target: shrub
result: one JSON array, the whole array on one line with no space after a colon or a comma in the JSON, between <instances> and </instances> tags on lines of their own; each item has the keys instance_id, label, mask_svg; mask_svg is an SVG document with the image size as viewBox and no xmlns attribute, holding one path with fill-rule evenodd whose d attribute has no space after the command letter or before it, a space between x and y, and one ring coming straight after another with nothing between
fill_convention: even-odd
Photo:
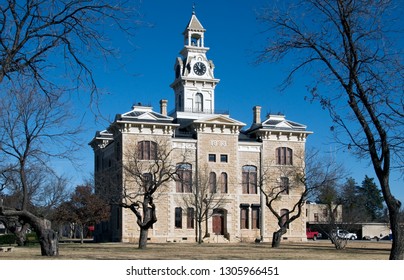
<instances>
[{"instance_id":1,"label":"shrub","mask_svg":"<svg viewBox=\"0 0 404 280\"><path fill-rule=\"evenodd\" d=\"M13 234L3 234L5 235L0 235L0 244L9 244L9 245L17 243L16 242L16 236Z\"/></svg>"},{"instance_id":2,"label":"shrub","mask_svg":"<svg viewBox=\"0 0 404 280\"><path fill-rule=\"evenodd\" d=\"M35 232L30 232L32 233L27 233L26 236L25 244L23 245L28 246L34 244L40 243L39 242L38 238Z\"/></svg>"}]
</instances>

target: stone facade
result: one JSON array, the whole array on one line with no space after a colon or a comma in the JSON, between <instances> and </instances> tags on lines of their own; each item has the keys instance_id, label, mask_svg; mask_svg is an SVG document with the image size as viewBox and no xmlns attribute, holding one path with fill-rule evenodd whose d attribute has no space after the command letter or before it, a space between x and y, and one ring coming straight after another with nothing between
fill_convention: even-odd
<instances>
[{"instance_id":1,"label":"stone facade","mask_svg":"<svg viewBox=\"0 0 404 280\"><path fill-rule=\"evenodd\" d=\"M324 204L308 203L306 206L306 219L308 224L328 224L331 222L331 218L330 211L328 206ZM343 218L342 209L342 205L332 205L331 207L333 210L333 219L334 217L336 223L342 223Z\"/></svg>"},{"instance_id":2,"label":"stone facade","mask_svg":"<svg viewBox=\"0 0 404 280\"><path fill-rule=\"evenodd\" d=\"M184 47L175 63L175 80L171 85L175 95L175 110L171 113L167 113L167 100L160 100L160 111L156 112L150 107L139 104L126 113L117 115L114 122L106 130L97 132L90 144L94 150L95 160L95 179L97 192L107 195L112 189L119 193L123 190L137 192L135 181L131 181L123 169L118 167L129 163L130 156L136 154L142 141L148 145L156 143L160 150L163 142L165 149L172 151L168 160L173 167L179 164L188 164L192 171L193 188L196 187L197 178L204 178L211 186L215 185L217 195L213 200L219 201L216 208L209 209L208 220L203 222L204 242L237 242L258 240L271 241L273 232L278 229L278 221L266 206L263 192L270 194L275 192L286 178L288 187L274 204L279 214L286 209L290 210L299 199L305 187L301 183L293 181L293 173L304 168L304 155L306 139L311 132L306 130L306 126L286 119L284 115L269 115L262 121L259 105L253 108L253 122L249 129L242 129L247 125L231 118L228 113L216 112L214 104L215 87L219 80L214 77L214 66L212 61L207 59L206 53L210 49L204 46L204 29L194 13L184 32ZM184 203L183 197L190 194L185 191L179 191L175 180L170 180L155 193L154 198L156 209L157 221L149 231L148 237L151 242L195 242L196 230L196 223ZM131 210L117 206L112 206L110 221L98 226L96 232L98 240L129 242L138 241L140 231L135 216ZM283 238L296 241L305 240L306 219L304 205L302 215L292 223ZM147 165L151 161L145 158L142 164Z\"/></svg>"}]
</instances>

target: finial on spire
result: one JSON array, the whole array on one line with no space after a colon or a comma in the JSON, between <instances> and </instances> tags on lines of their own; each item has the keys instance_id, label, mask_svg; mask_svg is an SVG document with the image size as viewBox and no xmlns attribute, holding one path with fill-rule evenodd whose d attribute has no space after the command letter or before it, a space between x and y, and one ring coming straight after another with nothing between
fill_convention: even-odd
<instances>
[{"instance_id":1,"label":"finial on spire","mask_svg":"<svg viewBox=\"0 0 404 280\"><path fill-rule=\"evenodd\" d=\"M192 8L192 14L195 15L195 6L196 6L194 1Z\"/></svg>"}]
</instances>

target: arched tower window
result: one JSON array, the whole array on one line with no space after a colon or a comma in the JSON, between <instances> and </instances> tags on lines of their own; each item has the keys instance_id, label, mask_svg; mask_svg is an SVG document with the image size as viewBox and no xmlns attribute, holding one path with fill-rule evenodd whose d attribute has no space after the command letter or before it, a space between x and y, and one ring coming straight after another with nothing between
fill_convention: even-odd
<instances>
[{"instance_id":1,"label":"arched tower window","mask_svg":"<svg viewBox=\"0 0 404 280\"><path fill-rule=\"evenodd\" d=\"M195 103L196 111L199 112L203 112L204 108L203 110L203 95L201 93L197 93L195 97Z\"/></svg>"}]
</instances>

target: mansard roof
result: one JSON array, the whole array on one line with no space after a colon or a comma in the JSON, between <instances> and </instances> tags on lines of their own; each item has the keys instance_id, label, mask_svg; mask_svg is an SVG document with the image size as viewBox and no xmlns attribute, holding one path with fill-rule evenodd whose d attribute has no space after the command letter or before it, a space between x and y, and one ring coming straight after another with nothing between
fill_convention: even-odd
<instances>
[{"instance_id":1,"label":"mansard roof","mask_svg":"<svg viewBox=\"0 0 404 280\"><path fill-rule=\"evenodd\" d=\"M262 125L263 128L269 128L277 130L277 129L284 130L294 130L305 131L307 127L308 126L295 122L286 119L284 115L269 115L268 119L263 122Z\"/></svg>"},{"instance_id":2,"label":"mansard roof","mask_svg":"<svg viewBox=\"0 0 404 280\"><path fill-rule=\"evenodd\" d=\"M107 130L102 130L104 131L97 131L94 137L90 142L89 145L94 149L98 148L96 147L103 148L104 148L113 141L113 134Z\"/></svg>"},{"instance_id":3,"label":"mansard roof","mask_svg":"<svg viewBox=\"0 0 404 280\"><path fill-rule=\"evenodd\" d=\"M256 123L251 126L246 132L247 133L252 133L256 131L262 130L281 131L287 131L304 132L311 133L310 131L306 131L307 127L306 125L302 124L292 121L286 119L284 115L268 115L266 120L264 122L260 123Z\"/></svg>"},{"instance_id":4,"label":"mansard roof","mask_svg":"<svg viewBox=\"0 0 404 280\"><path fill-rule=\"evenodd\" d=\"M133 106L131 111L121 114L117 114L115 118L115 122L145 122L172 123L173 119L172 117L164 115L160 113L154 112L152 109L152 107L139 105L134 105L136 106Z\"/></svg>"}]
</instances>

